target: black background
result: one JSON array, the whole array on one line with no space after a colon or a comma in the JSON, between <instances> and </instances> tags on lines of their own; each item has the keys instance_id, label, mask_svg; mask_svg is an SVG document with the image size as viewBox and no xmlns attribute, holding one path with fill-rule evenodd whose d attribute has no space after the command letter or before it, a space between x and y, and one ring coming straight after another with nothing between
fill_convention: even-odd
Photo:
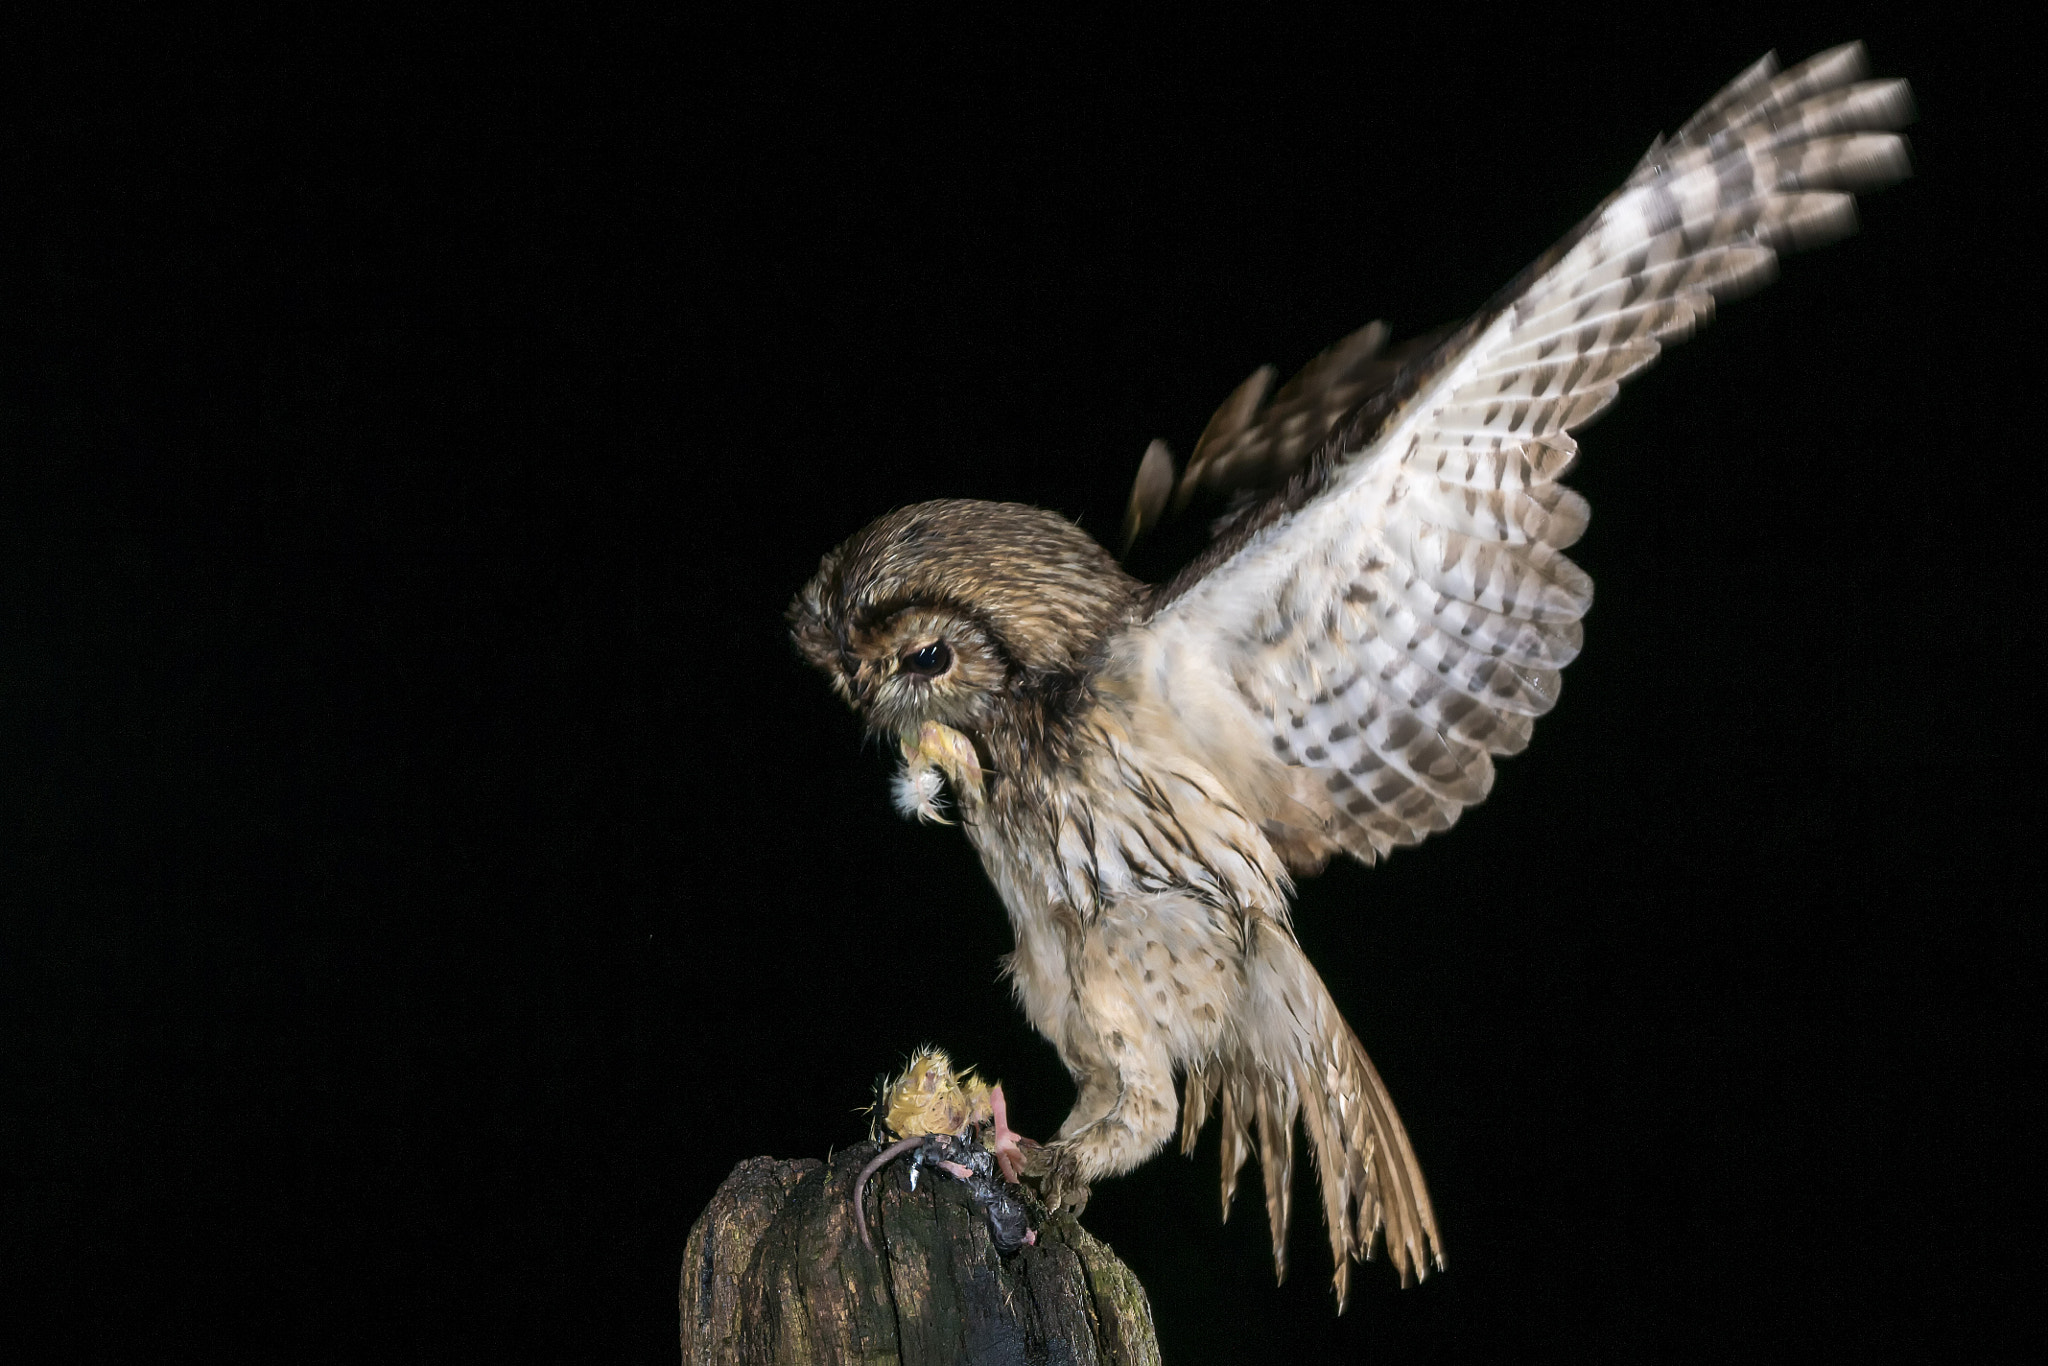
<instances>
[{"instance_id":1,"label":"black background","mask_svg":"<svg viewBox=\"0 0 2048 1366\"><path fill-rule=\"evenodd\" d=\"M875 19L832 23L225 21L20 41L0 425L0 741L6 1099L0 1108L10 1338L73 1360L673 1360L675 1274L688 1224L740 1158L816 1155L860 1137L869 1079L927 1038L1005 1079L1026 1132L1056 1128L1071 1088L993 976L1008 927L965 842L890 813L886 761L784 643L780 612L823 550L874 513L935 495L1035 501L1109 536L1147 439L1187 450L1214 403L1259 362L1290 368L1373 316L1413 332L1471 309L1617 184L1647 145L1773 43L1791 59L1854 35L1917 90L1916 179L1865 201L1861 235L1804 258L1642 379L1583 441L1597 603L1561 706L1454 833L1376 869L1336 868L1303 891L1299 934L1391 1085L1433 1186L1452 1269L1408 1292L1375 1264L1338 1320L1305 1173L1289 1284L1275 1290L1255 1198L1217 1226L1214 1141L1099 1188L1087 1219L1145 1279L1168 1360L2033 1359L2040 1351L2032 1128L2041 1051L2036 728L2038 160L2014 35L1841 16L1470 17L1445 13L1002 29Z\"/></svg>"}]
</instances>

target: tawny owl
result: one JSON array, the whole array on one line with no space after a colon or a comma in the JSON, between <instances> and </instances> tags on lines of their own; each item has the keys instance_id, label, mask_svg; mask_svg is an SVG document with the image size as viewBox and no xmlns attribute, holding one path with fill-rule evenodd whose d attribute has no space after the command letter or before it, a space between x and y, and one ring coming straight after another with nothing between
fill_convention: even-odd
<instances>
[{"instance_id":1,"label":"tawny owl","mask_svg":"<svg viewBox=\"0 0 2048 1366\"><path fill-rule=\"evenodd\" d=\"M1862 50L1852 44L1781 73L1769 57L1740 76L1668 141L1658 140L1621 189L1460 328L1392 353L1378 323L1341 342L1266 401L1273 372L1262 368L1222 404L1179 476L1157 443L1140 466L1127 536L1200 489L1237 494L1202 556L1168 583L1146 586L1060 515L1025 506L966 501L929 502L884 515L828 554L789 612L795 643L872 729L901 743L905 810L936 812L942 785L1008 910L1017 944L1005 967L1024 1010L1073 1073L1079 1097L1046 1154L1054 1186L1119 1174L1220 1116L1225 1210L1256 1130L1276 1260L1283 1274L1295 1117L1313 1144L1342 1306L1351 1259L1368 1257L1379 1234L1404 1282L1442 1266L1441 1240L1419 1166L1381 1079L1290 932L1290 881L1342 852L1367 862L1448 827L1491 788L1495 756L1516 754L1559 694L1559 672L1578 652L1592 585L1563 554L1587 524L1584 500L1557 482L1577 453L1570 432L1612 402L1621 381L1773 270L1777 248L1815 244L1852 227L1852 195L1904 175L1905 83L1863 80Z\"/></svg>"}]
</instances>

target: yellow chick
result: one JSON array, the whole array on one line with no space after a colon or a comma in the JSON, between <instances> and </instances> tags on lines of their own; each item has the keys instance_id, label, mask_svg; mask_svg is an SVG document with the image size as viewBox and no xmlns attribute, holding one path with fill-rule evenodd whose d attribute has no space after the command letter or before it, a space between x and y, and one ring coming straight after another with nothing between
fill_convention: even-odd
<instances>
[{"instance_id":1,"label":"yellow chick","mask_svg":"<svg viewBox=\"0 0 2048 1366\"><path fill-rule=\"evenodd\" d=\"M912 1138L931 1134L966 1135L971 1125L989 1126L994 1120L990 1086L979 1079L971 1069L956 1075L948 1055L942 1050L928 1045L914 1052L903 1074L881 1086L875 1108L882 1125L897 1138Z\"/></svg>"}]
</instances>

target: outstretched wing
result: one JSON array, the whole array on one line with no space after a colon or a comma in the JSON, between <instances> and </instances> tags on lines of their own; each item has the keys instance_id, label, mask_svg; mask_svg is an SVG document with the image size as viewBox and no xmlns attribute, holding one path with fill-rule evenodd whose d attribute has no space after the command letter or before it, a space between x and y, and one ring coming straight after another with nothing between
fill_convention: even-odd
<instances>
[{"instance_id":1,"label":"outstretched wing","mask_svg":"<svg viewBox=\"0 0 2048 1366\"><path fill-rule=\"evenodd\" d=\"M1780 248L1819 244L1853 228L1852 190L1880 186L1908 173L1906 148L1893 132L1911 113L1903 81L1864 82L1861 45L1847 45L1780 73L1770 56L1748 70L1666 141L1658 141L1620 190L1463 327L1353 409L1277 493L1233 519L1205 555L1153 595L1151 615L1121 638L1112 668L1122 688L1166 714L1185 714L1186 740L1222 773L1278 763L1288 775L1263 813L1297 868L1341 848L1367 861L1445 828L1490 790L1494 756L1518 752L1559 695L1559 671L1578 653L1592 583L1563 553L1587 525L1585 501L1557 482L1577 453L1571 432L1613 401L1620 382L1709 317L1716 301L1766 281Z\"/></svg>"}]
</instances>

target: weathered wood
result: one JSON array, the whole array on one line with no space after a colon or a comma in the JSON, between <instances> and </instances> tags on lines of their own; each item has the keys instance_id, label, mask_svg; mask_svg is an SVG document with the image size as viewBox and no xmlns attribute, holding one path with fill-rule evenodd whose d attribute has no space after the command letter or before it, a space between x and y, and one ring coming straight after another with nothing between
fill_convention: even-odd
<instances>
[{"instance_id":1,"label":"weathered wood","mask_svg":"<svg viewBox=\"0 0 2048 1366\"><path fill-rule=\"evenodd\" d=\"M682 1357L687 1366L855 1363L945 1366L963 1362L1154 1366L1160 1361L1148 1301L1135 1275L1071 1218L1037 1219L1038 1242L1006 1258L996 1252L985 1219L961 1184L927 1168L911 1193L902 1162L875 1175L868 1193L876 1249L862 1246L852 1198L854 1180L877 1146L864 1143L823 1162L758 1158L739 1163L690 1231L680 1290Z\"/></svg>"}]
</instances>

